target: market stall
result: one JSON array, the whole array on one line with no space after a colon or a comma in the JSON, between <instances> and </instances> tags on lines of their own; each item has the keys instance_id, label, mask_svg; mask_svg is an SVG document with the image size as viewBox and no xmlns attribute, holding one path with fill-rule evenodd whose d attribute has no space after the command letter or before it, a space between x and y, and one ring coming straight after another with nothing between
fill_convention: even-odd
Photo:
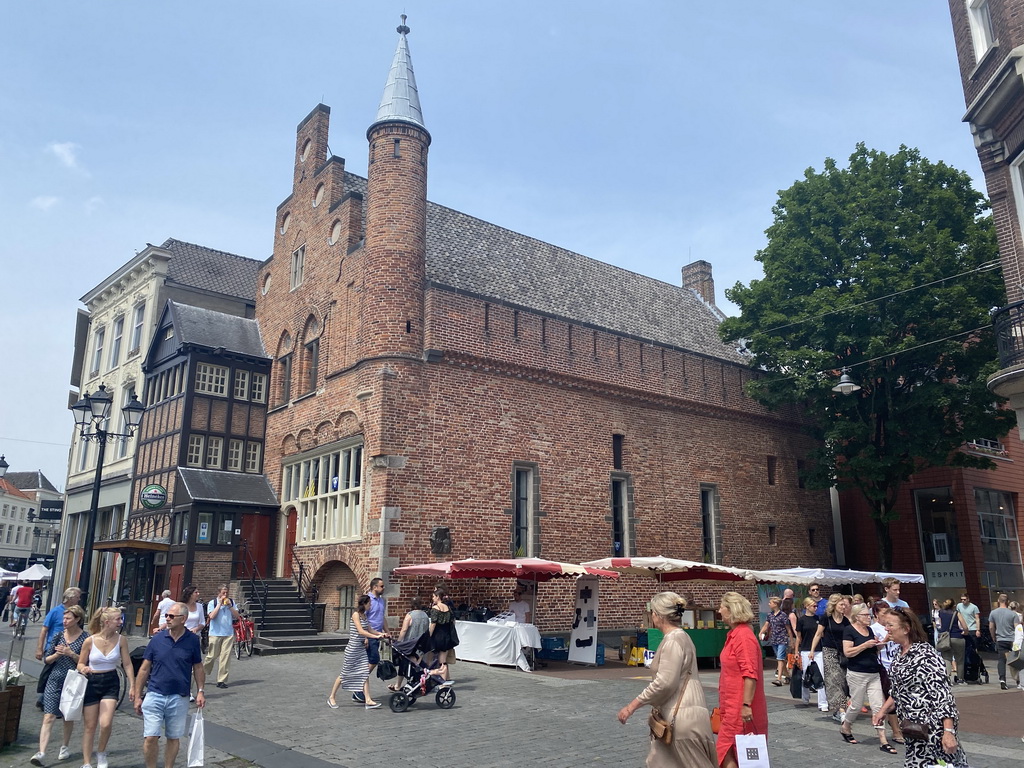
<instances>
[{"instance_id":1,"label":"market stall","mask_svg":"<svg viewBox=\"0 0 1024 768\"><path fill-rule=\"evenodd\" d=\"M536 558L514 558L510 559L469 559L399 567L394 570L395 575L426 576L453 579L515 579L533 584L533 609L536 610L536 585L553 579L587 575L618 579L618 573L591 567ZM517 666L527 671L531 669L522 649L542 647L540 635L534 624L492 621L492 623L456 621L460 643L455 650L457 659L500 665Z\"/></svg>"}]
</instances>

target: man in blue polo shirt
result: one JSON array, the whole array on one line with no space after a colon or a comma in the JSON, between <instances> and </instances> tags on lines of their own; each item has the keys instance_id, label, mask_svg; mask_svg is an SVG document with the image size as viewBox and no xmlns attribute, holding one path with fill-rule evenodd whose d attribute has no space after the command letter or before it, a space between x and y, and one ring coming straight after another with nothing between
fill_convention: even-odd
<instances>
[{"instance_id":1,"label":"man in blue polo shirt","mask_svg":"<svg viewBox=\"0 0 1024 768\"><path fill-rule=\"evenodd\" d=\"M195 701L199 709L205 706L204 684L205 676L199 636L185 629L185 621L188 616L188 607L182 603L175 603L165 614L167 628L156 633L147 646L143 662L135 679L135 708L144 718L144 737L143 752L146 768L157 768L160 735L166 735L165 768L172 768L179 749L180 740L186 731L191 679L194 675L198 690ZM149 688L143 701L141 693L148 681Z\"/></svg>"},{"instance_id":2,"label":"man in blue polo shirt","mask_svg":"<svg viewBox=\"0 0 1024 768\"><path fill-rule=\"evenodd\" d=\"M816 583L812 583L809 587L809 597L817 601L815 612L815 616L823 616L828 602L828 598L821 596L821 586Z\"/></svg>"}]
</instances>

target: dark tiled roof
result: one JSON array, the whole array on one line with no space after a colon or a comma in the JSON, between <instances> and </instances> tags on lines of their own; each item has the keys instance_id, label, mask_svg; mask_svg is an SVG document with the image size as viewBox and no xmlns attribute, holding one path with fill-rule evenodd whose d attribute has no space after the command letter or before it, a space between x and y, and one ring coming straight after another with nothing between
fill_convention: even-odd
<instances>
[{"instance_id":1,"label":"dark tiled roof","mask_svg":"<svg viewBox=\"0 0 1024 768\"><path fill-rule=\"evenodd\" d=\"M25 490L35 490L39 489L56 493L60 493L46 477L40 469L35 471L17 472L7 472L5 479L18 489Z\"/></svg>"},{"instance_id":2,"label":"dark tiled roof","mask_svg":"<svg viewBox=\"0 0 1024 768\"><path fill-rule=\"evenodd\" d=\"M160 247L173 254L168 266L168 278L173 282L231 296L254 300L256 293L256 275L261 261L169 238Z\"/></svg>"},{"instance_id":3,"label":"dark tiled roof","mask_svg":"<svg viewBox=\"0 0 1024 768\"><path fill-rule=\"evenodd\" d=\"M589 325L726 360L745 363L735 348L719 340L720 315L690 290L617 267L498 226L434 203L427 203L427 278L432 282ZM366 194L366 179L346 172L346 190Z\"/></svg>"},{"instance_id":4,"label":"dark tiled roof","mask_svg":"<svg viewBox=\"0 0 1024 768\"><path fill-rule=\"evenodd\" d=\"M169 302L178 342L212 350L222 348L226 351L256 358L267 358L257 321L173 301Z\"/></svg>"},{"instance_id":5,"label":"dark tiled roof","mask_svg":"<svg viewBox=\"0 0 1024 768\"><path fill-rule=\"evenodd\" d=\"M266 477L262 475L179 467L178 472L186 492L192 501L218 502L252 506L279 507L279 503Z\"/></svg>"}]
</instances>

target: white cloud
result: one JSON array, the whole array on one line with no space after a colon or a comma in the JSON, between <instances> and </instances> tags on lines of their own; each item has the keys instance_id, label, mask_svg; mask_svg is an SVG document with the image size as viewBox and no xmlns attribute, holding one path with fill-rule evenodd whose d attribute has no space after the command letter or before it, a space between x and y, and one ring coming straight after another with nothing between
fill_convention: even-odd
<instances>
[{"instance_id":1,"label":"white cloud","mask_svg":"<svg viewBox=\"0 0 1024 768\"><path fill-rule=\"evenodd\" d=\"M82 147L74 142L51 142L47 147L47 151L54 156L66 167L84 173L87 171L78 164L77 151Z\"/></svg>"},{"instance_id":2,"label":"white cloud","mask_svg":"<svg viewBox=\"0 0 1024 768\"><path fill-rule=\"evenodd\" d=\"M105 202L102 197L95 196L88 199L84 204L85 212L90 215L103 205Z\"/></svg>"},{"instance_id":3,"label":"white cloud","mask_svg":"<svg viewBox=\"0 0 1024 768\"><path fill-rule=\"evenodd\" d=\"M45 212L48 211L59 202L59 198L54 196L37 196L30 201L31 206Z\"/></svg>"}]
</instances>

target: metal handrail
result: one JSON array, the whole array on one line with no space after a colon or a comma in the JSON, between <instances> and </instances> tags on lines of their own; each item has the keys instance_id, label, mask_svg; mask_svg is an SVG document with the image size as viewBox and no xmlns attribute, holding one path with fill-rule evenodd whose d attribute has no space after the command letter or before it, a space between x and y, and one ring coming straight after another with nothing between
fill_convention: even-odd
<instances>
[{"instance_id":1,"label":"metal handrail","mask_svg":"<svg viewBox=\"0 0 1024 768\"><path fill-rule=\"evenodd\" d=\"M1024 301L1018 301L999 309L993 316L993 321L996 338L998 355L1001 369L1024 363Z\"/></svg>"},{"instance_id":2,"label":"metal handrail","mask_svg":"<svg viewBox=\"0 0 1024 768\"><path fill-rule=\"evenodd\" d=\"M265 580L260 576L258 567L254 558L248 547L247 540L243 539L241 543L244 556L248 557L248 564L243 560L243 567L247 564L249 567L249 580L250 592L257 600L260 606L260 612L259 629L264 629L264 624L267 608L269 588Z\"/></svg>"},{"instance_id":3,"label":"metal handrail","mask_svg":"<svg viewBox=\"0 0 1024 768\"><path fill-rule=\"evenodd\" d=\"M306 601L309 607L311 618L312 619L314 611L314 605L318 601L319 591L318 585L314 582L312 577L307 570L305 565L298 556L296 545L293 544L291 548L292 566L293 573L297 573L297 586L299 598Z\"/></svg>"}]
</instances>

